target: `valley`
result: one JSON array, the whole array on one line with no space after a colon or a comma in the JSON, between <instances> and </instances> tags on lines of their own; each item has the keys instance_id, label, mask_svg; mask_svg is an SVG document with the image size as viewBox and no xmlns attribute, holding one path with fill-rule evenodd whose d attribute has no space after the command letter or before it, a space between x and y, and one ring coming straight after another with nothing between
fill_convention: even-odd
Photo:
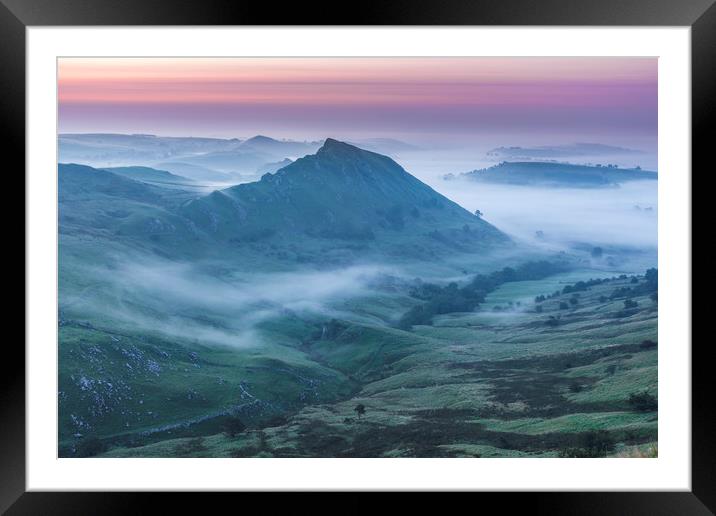
<instances>
[{"instance_id":1,"label":"valley","mask_svg":"<svg viewBox=\"0 0 716 516\"><path fill-rule=\"evenodd\" d=\"M264 168L261 179L208 192L192 187L201 181L168 169L134 166L101 168L61 163L59 167L60 298L59 303L59 455L63 457L587 457L651 454L657 443L657 293L655 252L587 242L570 243L518 239L427 185L385 156L328 138L313 154L271 156L281 168ZM276 145L259 138L249 145L258 153ZM157 161L177 157L150 149Z\"/></svg>"}]
</instances>

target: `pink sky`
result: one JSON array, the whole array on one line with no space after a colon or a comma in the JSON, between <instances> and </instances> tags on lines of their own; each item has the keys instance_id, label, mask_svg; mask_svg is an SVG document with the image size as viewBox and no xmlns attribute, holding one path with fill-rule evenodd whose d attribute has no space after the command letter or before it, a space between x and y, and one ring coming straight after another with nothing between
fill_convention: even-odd
<instances>
[{"instance_id":1,"label":"pink sky","mask_svg":"<svg viewBox=\"0 0 716 516\"><path fill-rule=\"evenodd\" d=\"M536 141L546 135L563 139L571 134L573 141L617 140L656 141L657 101L657 60L653 58L61 58L58 63L60 132L136 132L177 135L242 137L264 132L276 137L315 138L330 136L385 136L422 138L451 137L467 138L487 134L516 134L522 142L534 136Z\"/></svg>"}]
</instances>

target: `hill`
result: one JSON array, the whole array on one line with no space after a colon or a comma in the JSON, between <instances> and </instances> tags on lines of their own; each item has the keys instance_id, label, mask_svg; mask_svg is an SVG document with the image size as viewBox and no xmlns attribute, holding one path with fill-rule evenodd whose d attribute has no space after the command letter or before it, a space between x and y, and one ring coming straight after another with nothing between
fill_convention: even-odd
<instances>
[{"instance_id":1,"label":"hill","mask_svg":"<svg viewBox=\"0 0 716 516\"><path fill-rule=\"evenodd\" d=\"M117 167L105 168L106 171L132 179L137 181L141 181L147 183L154 183L169 186L192 186L193 180L182 176L176 175L164 170L160 170L153 168L141 166L131 166L127 167Z\"/></svg>"},{"instance_id":2,"label":"hill","mask_svg":"<svg viewBox=\"0 0 716 516\"><path fill-rule=\"evenodd\" d=\"M279 140L259 135L246 140L196 137L167 137L144 134L60 134L58 138L59 161L80 163L99 168L126 166L151 166L198 180L227 182L236 180L239 175L252 175L258 167L285 159L302 156L315 151L320 146L321 142L303 142L287 140Z\"/></svg>"},{"instance_id":3,"label":"hill","mask_svg":"<svg viewBox=\"0 0 716 516\"><path fill-rule=\"evenodd\" d=\"M202 195L187 186L170 184L176 176L164 171L138 167L99 169L73 164L59 165L61 230L65 235L91 233L96 237L113 239L112 246L123 245L174 258L205 257L212 256L255 264L258 256L263 267L292 267L299 263L341 265L369 259L432 260L439 256L481 252L509 242L509 238L487 222L465 210L411 175L390 158L329 139L317 153L301 158L256 182L242 184Z\"/></svg>"},{"instance_id":4,"label":"hill","mask_svg":"<svg viewBox=\"0 0 716 516\"><path fill-rule=\"evenodd\" d=\"M638 169L621 169L614 167L579 165L562 163L540 162L503 162L495 166L460 174L458 177L481 182L520 185L528 185L558 187L571 187L588 188L613 186L627 181L646 180L657 180L657 173ZM454 177L450 175L445 179Z\"/></svg>"},{"instance_id":5,"label":"hill","mask_svg":"<svg viewBox=\"0 0 716 516\"><path fill-rule=\"evenodd\" d=\"M179 161L173 161L169 162L162 162L154 165L173 174L185 177L197 182L220 183L230 183L236 179L233 175L198 165Z\"/></svg>"},{"instance_id":6,"label":"hill","mask_svg":"<svg viewBox=\"0 0 716 516\"><path fill-rule=\"evenodd\" d=\"M368 241L386 237L391 240L408 236L448 242L460 239L465 243L487 244L508 239L503 233L440 194L407 172L390 158L328 138L316 154L303 157L271 174L266 174L257 182L238 185L189 202L182 209L182 213L199 227L220 237L242 241L277 235L301 234L321 238Z\"/></svg>"},{"instance_id":7,"label":"hill","mask_svg":"<svg viewBox=\"0 0 716 516\"><path fill-rule=\"evenodd\" d=\"M67 200L75 200L80 197L95 198L99 196L105 196L123 199L150 202L156 201L161 197L158 190L144 183L107 170L97 169L88 166L76 164L59 164L58 171L58 191L60 204Z\"/></svg>"},{"instance_id":8,"label":"hill","mask_svg":"<svg viewBox=\"0 0 716 516\"><path fill-rule=\"evenodd\" d=\"M290 158L286 158L280 161L266 164L258 168L256 171L258 177L262 176L268 173L274 173L293 162Z\"/></svg>"},{"instance_id":9,"label":"hill","mask_svg":"<svg viewBox=\"0 0 716 516\"><path fill-rule=\"evenodd\" d=\"M60 457L108 456L437 457L592 457L626 453L657 440L658 270L632 277L583 268L590 260L556 253L536 271L528 261L529 250L515 244L510 254L498 246L509 239L488 223L428 187L388 157L329 139L319 150L253 182L206 195L134 179L139 173L165 177L160 170L121 173L74 164L59 164L58 441ZM545 277L552 263L568 261L571 269ZM365 262L345 268L339 259Z\"/></svg>"},{"instance_id":10,"label":"hill","mask_svg":"<svg viewBox=\"0 0 716 516\"><path fill-rule=\"evenodd\" d=\"M245 151L250 151L282 157L295 156L302 156L315 151L320 146L320 142L303 142L287 140L278 140L262 135L257 135L242 142L240 148Z\"/></svg>"},{"instance_id":11,"label":"hill","mask_svg":"<svg viewBox=\"0 0 716 516\"><path fill-rule=\"evenodd\" d=\"M256 136L229 148L188 156L183 157L181 161L187 163L229 174L251 174L257 169L265 165L280 161L290 157L303 156L318 149L319 143L310 143L290 141L280 141L264 136Z\"/></svg>"},{"instance_id":12,"label":"hill","mask_svg":"<svg viewBox=\"0 0 716 516\"><path fill-rule=\"evenodd\" d=\"M58 140L59 162L78 162L94 166L137 165L157 161L169 161L181 156L224 150L236 147L241 141L234 139L228 140L224 139L189 137L165 137L143 134L112 134L95 133L91 134L60 134Z\"/></svg>"},{"instance_id":13,"label":"hill","mask_svg":"<svg viewBox=\"0 0 716 516\"><path fill-rule=\"evenodd\" d=\"M528 159L540 159L542 160L564 158L571 158L583 156L601 157L635 155L645 154L644 152L634 149L596 143L581 142L572 144L560 145L553 145L526 147L515 146L494 148L488 152L488 156L494 156L515 159L513 160Z\"/></svg>"}]
</instances>

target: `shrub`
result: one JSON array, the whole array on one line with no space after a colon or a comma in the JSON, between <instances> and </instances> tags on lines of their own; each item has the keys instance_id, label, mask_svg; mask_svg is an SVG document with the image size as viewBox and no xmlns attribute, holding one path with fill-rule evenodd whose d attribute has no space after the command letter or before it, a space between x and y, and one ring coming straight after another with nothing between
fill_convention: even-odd
<instances>
[{"instance_id":1,"label":"shrub","mask_svg":"<svg viewBox=\"0 0 716 516\"><path fill-rule=\"evenodd\" d=\"M232 438L244 431L246 427L242 421L237 417L231 417L226 420L223 426L223 431L228 437Z\"/></svg>"},{"instance_id":2,"label":"shrub","mask_svg":"<svg viewBox=\"0 0 716 516\"><path fill-rule=\"evenodd\" d=\"M597 430L583 433L580 437L580 442L581 446L563 449L560 453L561 457L593 458L596 457L606 457L614 446L614 442L609 433L604 430Z\"/></svg>"},{"instance_id":3,"label":"shrub","mask_svg":"<svg viewBox=\"0 0 716 516\"><path fill-rule=\"evenodd\" d=\"M107 450L107 445L97 437L86 437L79 441L76 446L76 456L81 457L92 457L100 454Z\"/></svg>"},{"instance_id":4,"label":"shrub","mask_svg":"<svg viewBox=\"0 0 716 516\"><path fill-rule=\"evenodd\" d=\"M489 274L480 274L474 277L471 282L460 288L455 282L443 287L427 284L412 290L411 295L427 302L422 305L415 306L403 315L397 324L398 328L410 330L413 325L424 324L430 325L434 315L449 313L474 311L484 300L486 295L504 283L518 281L537 280L565 270L567 266L561 262L534 261L525 263L515 268L507 267Z\"/></svg>"},{"instance_id":5,"label":"shrub","mask_svg":"<svg viewBox=\"0 0 716 516\"><path fill-rule=\"evenodd\" d=\"M584 449L588 452L590 457L605 457L609 451L613 448L614 444L613 440L608 432L604 430L598 430L594 431L590 431L585 433L582 438Z\"/></svg>"},{"instance_id":6,"label":"shrub","mask_svg":"<svg viewBox=\"0 0 716 516\"><path fill-rule=\"evenodd\" d=\"M658 445L655 443L651 443L645 446L634 446L623 450L617 454L617 457L624 458L658 458Z\"/></svg>"},{"instance_id":7,"label":"shrub","mask_svg":"<svg viewBox=\"0 0 716 516\"><path fill-rule=\"evenodd\" d=\"M625 297L631 294L632 290L628 287L619 287L613 291L610 297L611 300L616 299L621 297Z\"/></svg>"},{"instance_id":8,"label":"shrub","mask_svg":"<svg viewBox=\"0 0 716 516\"><path fill-rule=\"evenodd\" d=\"M201 437L196 437L182 442L175 447L175 456L187 456L196 453L202 452L208 450L204 444L204 439Z\"/></svg>"},{"instance_id":9,"label":"shrub","mask_svg":"<svg viewBox=\"0 0 716 516\"><path fill-rule=\"evenodd\" d=\"M628 402L632 408L634 410L638 412L650 412L656 410L658 407L658 403L655 397L645 391L641 393L634 393L629 396Z\"/></svg>"},{"instance_id":10,"label":"shrub","mask_svg":"<svg viewBox=\"0 0 716 516\"><path fill-rule=\"evenodd\" d=\"M320 340L334 340L346 330L350 326L347 324L332 318L329 322L323 325L320 330Z\"/></svg>"},{"instance_id":11,"label":"shrub","mask_svg":"<svg viewBox=\"0 0 716 516\"><path fill-rule=\"evenodd\" d=\"M642 349L652 349L657 347L657 343L655 341L649 340L648 339L643 341L638 346Z\"/></svg>"},{"instance_id":12,"label":"shrub","mask_svg":"<svg viewBox=\"0 0 716 516\"><path fill-rule=\"evenodd\" d=\"M559 309L561 310L570 308L567 302L561 301L559 304Z\"/></svg>"}]
</instances>

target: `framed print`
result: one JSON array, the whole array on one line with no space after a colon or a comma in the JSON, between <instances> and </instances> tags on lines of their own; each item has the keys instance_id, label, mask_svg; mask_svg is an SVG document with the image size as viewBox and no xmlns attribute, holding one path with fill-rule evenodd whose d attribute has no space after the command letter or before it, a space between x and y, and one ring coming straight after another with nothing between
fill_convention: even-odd
<instances>
[{"instance_id":1,"label":"framed print","mask_svg":"<svg viewBox=\"0 0 716 516\"><path fill-rule=\"evenodd\" d=\"M5 142L26 182L26 350L13 349L4 394L3 507L14 513L110 510L121 498L126 507L147 503L136 491L530 491L518 499L533 506L537 498L563 513L708 514L714 510L711 379L703 345L692 339L692 169L707 158L705 128L713 115L714 7L707 1L677 6L639 1L582 6L556 1L537 9L528 1L486 6L466 2L369 4L351 20L325 10L321 19L309 16L319 5L277 13L246 11L240 5L128 5L5 1L2 7ZM87 491L130 491L97 498Z\"/></svg>"}]
</instances>

